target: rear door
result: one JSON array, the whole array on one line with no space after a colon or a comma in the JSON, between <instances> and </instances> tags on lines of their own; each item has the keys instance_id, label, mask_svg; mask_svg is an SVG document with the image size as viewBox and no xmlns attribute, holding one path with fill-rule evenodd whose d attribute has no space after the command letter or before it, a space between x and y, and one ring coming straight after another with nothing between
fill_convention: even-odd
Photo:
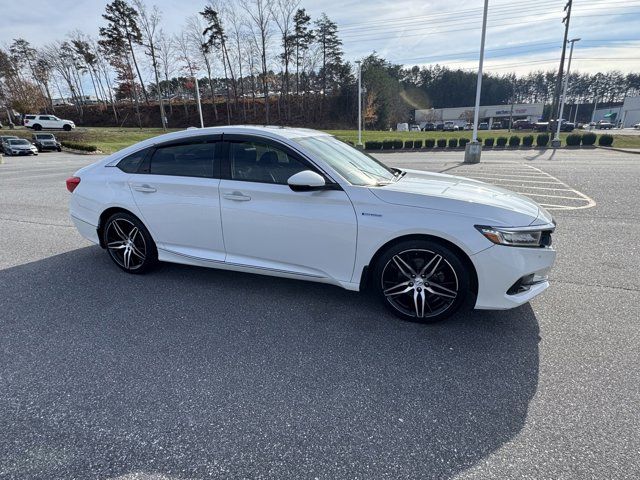
<instances>
[{"instance_id":1,"label":"rear door","mask_svg":"<svg viewBox=\"0 0 640 480\"><path fill-rule=\"evenodd\" d=\"M158 247L161 256L163 251L202 260L224 261L225 255L221 226L219 192L218 193L220 164L219 159L220 135L196 138L163 144L152 149L146 155L136 173L130 176L129 183L135 202Z\"/></svg>"},{"instance_id":2,"label":"rear door","mask_svg":"<svg viewBox=\"0 0 640 480\"><path fill-rule=\"evenodd\" d=\"M304 170L313 170L329 179L309 162L284 145L263 138L238 135L224 135L225 147L228 151L223 168L220 187L222 223L228 263L313 277L328 277L350 282L355 258L357 223L354 207L346 194L336 183L331 185L336 188L317 191L293 192L286 182L290 176Z\"/></svg>"}]
</instances>

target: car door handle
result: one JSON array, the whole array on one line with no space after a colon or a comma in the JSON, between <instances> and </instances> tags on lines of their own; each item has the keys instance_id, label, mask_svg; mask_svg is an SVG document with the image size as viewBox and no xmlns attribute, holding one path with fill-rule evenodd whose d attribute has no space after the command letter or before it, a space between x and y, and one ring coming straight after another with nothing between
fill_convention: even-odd
<instances>
[{"instance_id":1,"label":"car door handle","mask_svg":"<svg viewBox=\"0 0 640 480\"><path fill-rule=\"evenodd\" d=\"M235 191L231 193L226 193L222 195L225 199L237 201L247 201L251 200L251 196L245 195L238 191Z\"/></svg>"},{"instance_id":2,"label":"car door handle","mask_svg":"<svg viewBox=\"0 0 640 480\"><path fill-rule=\"evenodd\" d=\"M133 183L132 188L137 191L147 193L152 193L157 191L157 189L147 184L134 184Z\"/></svg>"}]
</instances>

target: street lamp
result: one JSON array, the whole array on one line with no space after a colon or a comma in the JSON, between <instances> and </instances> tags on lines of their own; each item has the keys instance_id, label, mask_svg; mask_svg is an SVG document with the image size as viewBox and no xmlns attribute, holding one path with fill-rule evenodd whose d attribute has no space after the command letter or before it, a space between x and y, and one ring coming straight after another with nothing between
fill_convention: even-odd
<instances>
[{"instance_id":1,"label":"street lamp","mask_svg":"<svg viewBox=\"0 0 640 480\"><path fill-rule=\"evenodd\" d=\"M464 163L479 163L481 154L481 146L477 139L477 135L479 115L480 101L482 78L484 54L488 8L488 0L484 0L484 4L483 19L481 39L479 63L475 103L472 141L466 145Z\"/></svg>"},{"instance_id":2,"label":"street lamp","mask_svg":"<svg viewBox=\"0 0 640 480\"><path fill-rule=\"evenodd\" d=\"M362 61L358 60L355 62L358 66L358 139L357 146L362 147L362 134L361 130L362 124L362 97L361 74L361 62Z\"/></svg>"},{"instance_id":3,"label":"street lamp","mask_svg":"<svg viewBox=\"0 0 640 480\"><path fill-rule=\"evenodd\" d=\"M560 105L559 118L555 119L557 123L555 136L552 142L552 147L560 147L560 141L559 136L561 127L561 123L563 115L563 111L566 98L567 89L568 85L569 73L571 64L573 48L574 48L574 43L581 40L580 38L575 38L568 41L571 44L569 57L567 66L567 70L565 74L564 82L561 101Z\"/></svg>"}]
</instances>

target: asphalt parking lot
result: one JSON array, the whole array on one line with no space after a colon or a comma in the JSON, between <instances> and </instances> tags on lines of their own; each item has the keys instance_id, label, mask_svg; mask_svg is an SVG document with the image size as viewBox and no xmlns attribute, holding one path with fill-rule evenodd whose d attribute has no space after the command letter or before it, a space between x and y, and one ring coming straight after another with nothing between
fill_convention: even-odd
<instances>
[{"instance_id":1,"label":"asphalt parking lot","mask_svg":"<svg viewBox=\"0 0 640 480\"><path fill-rule=\"evenodd\" d=\"M449 321L429 327L402 322L384 312L366 296L324 285L167 264L147 276L126 275L116 268L101 249L83 240L68 221L65 178L96 157L49 153L30 158L5 158L0 174L0 479L98 479L303 478L336 479L422 478L639 479L640 473L640 155L595 149L589 150L484 152L481 165L460 164L461 152L380 154L387 164L468 176L517 190L549 206L559 225L553 241L559 253L550 289L529 305L505 312L461 312Z\"/></svg>"}]
</instances>

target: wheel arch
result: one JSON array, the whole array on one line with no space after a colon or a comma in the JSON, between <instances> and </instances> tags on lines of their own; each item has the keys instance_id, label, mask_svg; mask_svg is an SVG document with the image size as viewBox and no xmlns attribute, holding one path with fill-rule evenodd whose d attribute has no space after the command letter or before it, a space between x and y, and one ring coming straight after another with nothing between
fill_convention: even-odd
<instances>
[{"instance_id":1,"label":"wheel arch","mask_svg":"<svg viewBox=\"0 0 640 480\"><path fill-rule=\"evenodd\" d=\"M389 248L399 243L412 240L428 240L448 248L458 255L460 259L467 269L469 273L470 281L470 287L473 294L477 296L478 290L478 276L475 266L468 255L464 250L454 243L441 237L427 234L409 234L400 236L390 240L381 246L374 254L367 265L363 269L361 273L360 286L361 291L367 288L370 278L371 269L375 264L383 253Z\"/></svg>"},{"instance_id":2,"label":"wheel arch","mask_svg":"<svg viewBox=\"0 0 640 480\"><path fill-rule=\"evenodd\" d=\"M115 207L110 207L104 210L100 215L98 223L97 232L101 248L106 248L104 244L103 236L103 232L104 226L107 220L111 216L116 213L125 213L134 217L143 224L146 229L146 225L140 217L131 211L125 208L119 207L113 206Z\"/></svg>"}]
</instances>

